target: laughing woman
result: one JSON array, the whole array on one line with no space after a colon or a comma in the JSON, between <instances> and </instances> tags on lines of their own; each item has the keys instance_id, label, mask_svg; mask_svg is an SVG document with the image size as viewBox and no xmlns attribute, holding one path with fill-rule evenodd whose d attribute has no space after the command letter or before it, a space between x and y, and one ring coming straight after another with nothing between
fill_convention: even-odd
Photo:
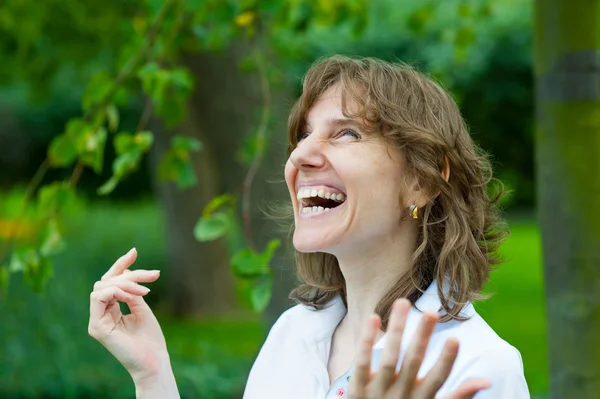
<instances>
[{"instance_id":1,"label":"laughing woman","mask_svg":"<svg viewBox=\"0 0 600 399\"><path fill-rule=\"evenodd\" d=\"M304 78L302 94L292 109L288 127L289 158L284 171L294 215L293 243L297 253L298 274L303 283L290 294L299 304L285 312L273 326L250 373L243 399L310 399L333 398L371 399L446 398L529 398L519 351L500 338L475 311L471 302L479 298L493 265L498 263L496 252L505 232L495 204L499 197L489 198L486 184L492 179L489 161L472 142L457 106L448 93L429 78L410 67L367 58L353 59L335 55L315 63ZM118 260L93 289L89 333L107 347L132 375L138 398L177 398L178 394L161 328L143 299L148 289L136 283L157 280L157 271L126 271L136 258L134 250ZM121 316L117 301L127 302L133 314Z\"/></svg>"}]
</instances>

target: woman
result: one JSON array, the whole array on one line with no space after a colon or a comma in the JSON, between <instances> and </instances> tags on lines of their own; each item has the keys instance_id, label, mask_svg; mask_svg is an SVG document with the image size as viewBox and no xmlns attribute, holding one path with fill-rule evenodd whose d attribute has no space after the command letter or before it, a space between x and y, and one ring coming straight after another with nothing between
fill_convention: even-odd
<instances>
[{"instance_id":1,"label":"woman","mask_svg":"<svg viewBox=\"0 0 600 399\"><path fill-rule=\"evenodd\" d=\"M471 140L457 106L447 92L430 79L409 67L367 58L355 59L336 56L316 62L304 78L303 92L291 111L288 130L289 156L284 175L290 193L294 218L293 242L297 252L298 273L304 283L290 294L299 304L283 314L273 326L248 378L244 399L301 398L405 399L410 398L529 398L519 352L496 335L474 310L470 302L479 298L492 266L498 262L495 253L504 234L495 203L500 196L490 199L485 188L491 177L490 165ZM157 280L158 271L126 271L136 258L135 250L121 258L95 286L91 296L90 334L108 348L132 375L139 397L178 397L164 338L154 316L141 297L149 291L136 283ZM121 317L117 301L127 302L133 316Z\"/></svg>"}]
</instances>

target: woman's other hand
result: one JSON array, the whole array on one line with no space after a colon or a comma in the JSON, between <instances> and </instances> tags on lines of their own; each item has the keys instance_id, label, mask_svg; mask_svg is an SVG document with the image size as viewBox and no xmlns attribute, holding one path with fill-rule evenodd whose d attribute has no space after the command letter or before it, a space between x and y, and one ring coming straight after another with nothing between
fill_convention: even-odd
<instances>
[{"instance_id":1,"label":"woman's other hand","mask_svg":"<svg viewBox=\"0 0 600 399\"><path fill-rule=\"evenodd\" d=\"M137 283L147 283L156 281L159 277L159 270L139 270L131 271L127 269L134 263L137 256L137 250L133 249L117 260L101 279L95 283L90 298L90 317L88 329L89 334L109 350L131 375L137 385L148 379L155 379L162 373L171 373L171 369L164 336L157 320L153 313L142 297L151 290ZM131 311L129 315L123 315L120 310L119 302L126 303Z\"/></svg>"},{"instance_id":2,"label":"woman's other hand","mask_svg":"<svg viewBox=\"0 0 600 399\"><path fill-rule=\"evenodd\" d=\"M396 371L405 324L411 305L408 300L404 299L395 302L388 327L386 344L382 354L380 367L377 373L371 373L371 361L372 351L381 322L378 316L372 316L369 320L361 338L355 363L355 369L349 385L349 399L436 399L436 394L448 377L458 353L458 341L450 339L446 342L440 357L434 366L424 378L418 378L417 375L423 361L430 338L439 317L438 313L424 313L415 336L406 353L399 371ZM489 381L482 379L473 379L462 384L456 391L438 399L472 399L477 392L490 387Z\"/></svg>"}]
</instances>

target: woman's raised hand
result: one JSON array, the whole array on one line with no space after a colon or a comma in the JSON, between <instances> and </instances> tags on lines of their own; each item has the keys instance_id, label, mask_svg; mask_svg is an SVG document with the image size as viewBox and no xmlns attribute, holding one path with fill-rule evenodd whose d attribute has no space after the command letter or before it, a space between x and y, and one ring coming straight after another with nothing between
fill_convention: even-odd
<instances>
[{"instance_id":1,"label":"woman's raised hand","mask_svg":"<svg viewBox=\"0 0 600 399\"><path fill-rule=\"evenodd\" d=\"M418 378L417 375L423 361L430 337L439 318L438 313L424 313L415 336L410 345L402 362L399 372L396 371L405 324L411 305L407 299L401 299L394 303L388 327L386 344L383 350L379 369L377 373L371 373L371 361L372 351L381 322L378 316L372 316L369 320L361 338L355 363L355 369L349 383L349 399L436 399L436 394L448 377L458 353L458 341L450 339L446 342L441 355L435 365L424 378ZM453 392L438 399L471 399L479 391L490 387L489 381L482 379L473 379L464 383Z\"/></svg>"},{"instance_id":2,"label":"woman's raised hand","mask_svg":"<svg viewBox=\"0 0 600 399\"><path fill-rule=\"evenodd\" d=\"M147 379L156 379L160 373L171 373L169 358L164 337L158 322L151 310L142 297L151 290L137 283L146 283L156 281L159 277L159 270L139 270L131 271L127 269L134 263L137 256L137 250L133 249L117 260L101 279L94 284L93 291L90 296L90 317L88 329L89 334L109 350L126 369L137 384ZM127 315L123 315L120 310L119 301L127 304L131 312Z\"/></svg>"}]
</instances>

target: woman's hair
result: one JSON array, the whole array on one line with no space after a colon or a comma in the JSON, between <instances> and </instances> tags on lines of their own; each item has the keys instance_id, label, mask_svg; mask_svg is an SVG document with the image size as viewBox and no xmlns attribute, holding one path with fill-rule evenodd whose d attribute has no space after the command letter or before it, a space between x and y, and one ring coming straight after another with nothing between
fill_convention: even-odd
<instances>
[{"instance_id":1,"label":"woman's hair","mask_svg":"<svg viewBox=\"0 0 600 399\"><path fill-rule=\"evenodd\" d=\"M429 194L430 201L420 212L420 227L410 272L400 278L380 300L375 309L382 319L382 325L386 328L393 302L398 298L406 297L414 304L435 278L438 282L438 293L445 314L441 321L465 318L458 315L466 304L483 297L480 293L487 281L492 267L500 262L496 250L509 232L499 214L496 204L504 192L500 182L497 195L488 196L488 185L493 179L490 161L472 140L459 110L451 95L432 79L408 65L388 62L372 58L352 58L337 55L319 60L309 70L304 78L302 94L293 107L288 122L288 155L297 147L298 134L304 126L307 114L321 94L331 87L339 87L342 98L342 111L346 117L357 118L376 131L392 149L401 149L405 160L404 178L416 180L420 189ZM302 284L291 292L290 298L320 310L338 293L345 301L346 285L335 256L324 253L301 253L296 251L297 272ZM442 174L446 161L449 165L450 175L447 182Z\"/></svg>"}]
</instances>

